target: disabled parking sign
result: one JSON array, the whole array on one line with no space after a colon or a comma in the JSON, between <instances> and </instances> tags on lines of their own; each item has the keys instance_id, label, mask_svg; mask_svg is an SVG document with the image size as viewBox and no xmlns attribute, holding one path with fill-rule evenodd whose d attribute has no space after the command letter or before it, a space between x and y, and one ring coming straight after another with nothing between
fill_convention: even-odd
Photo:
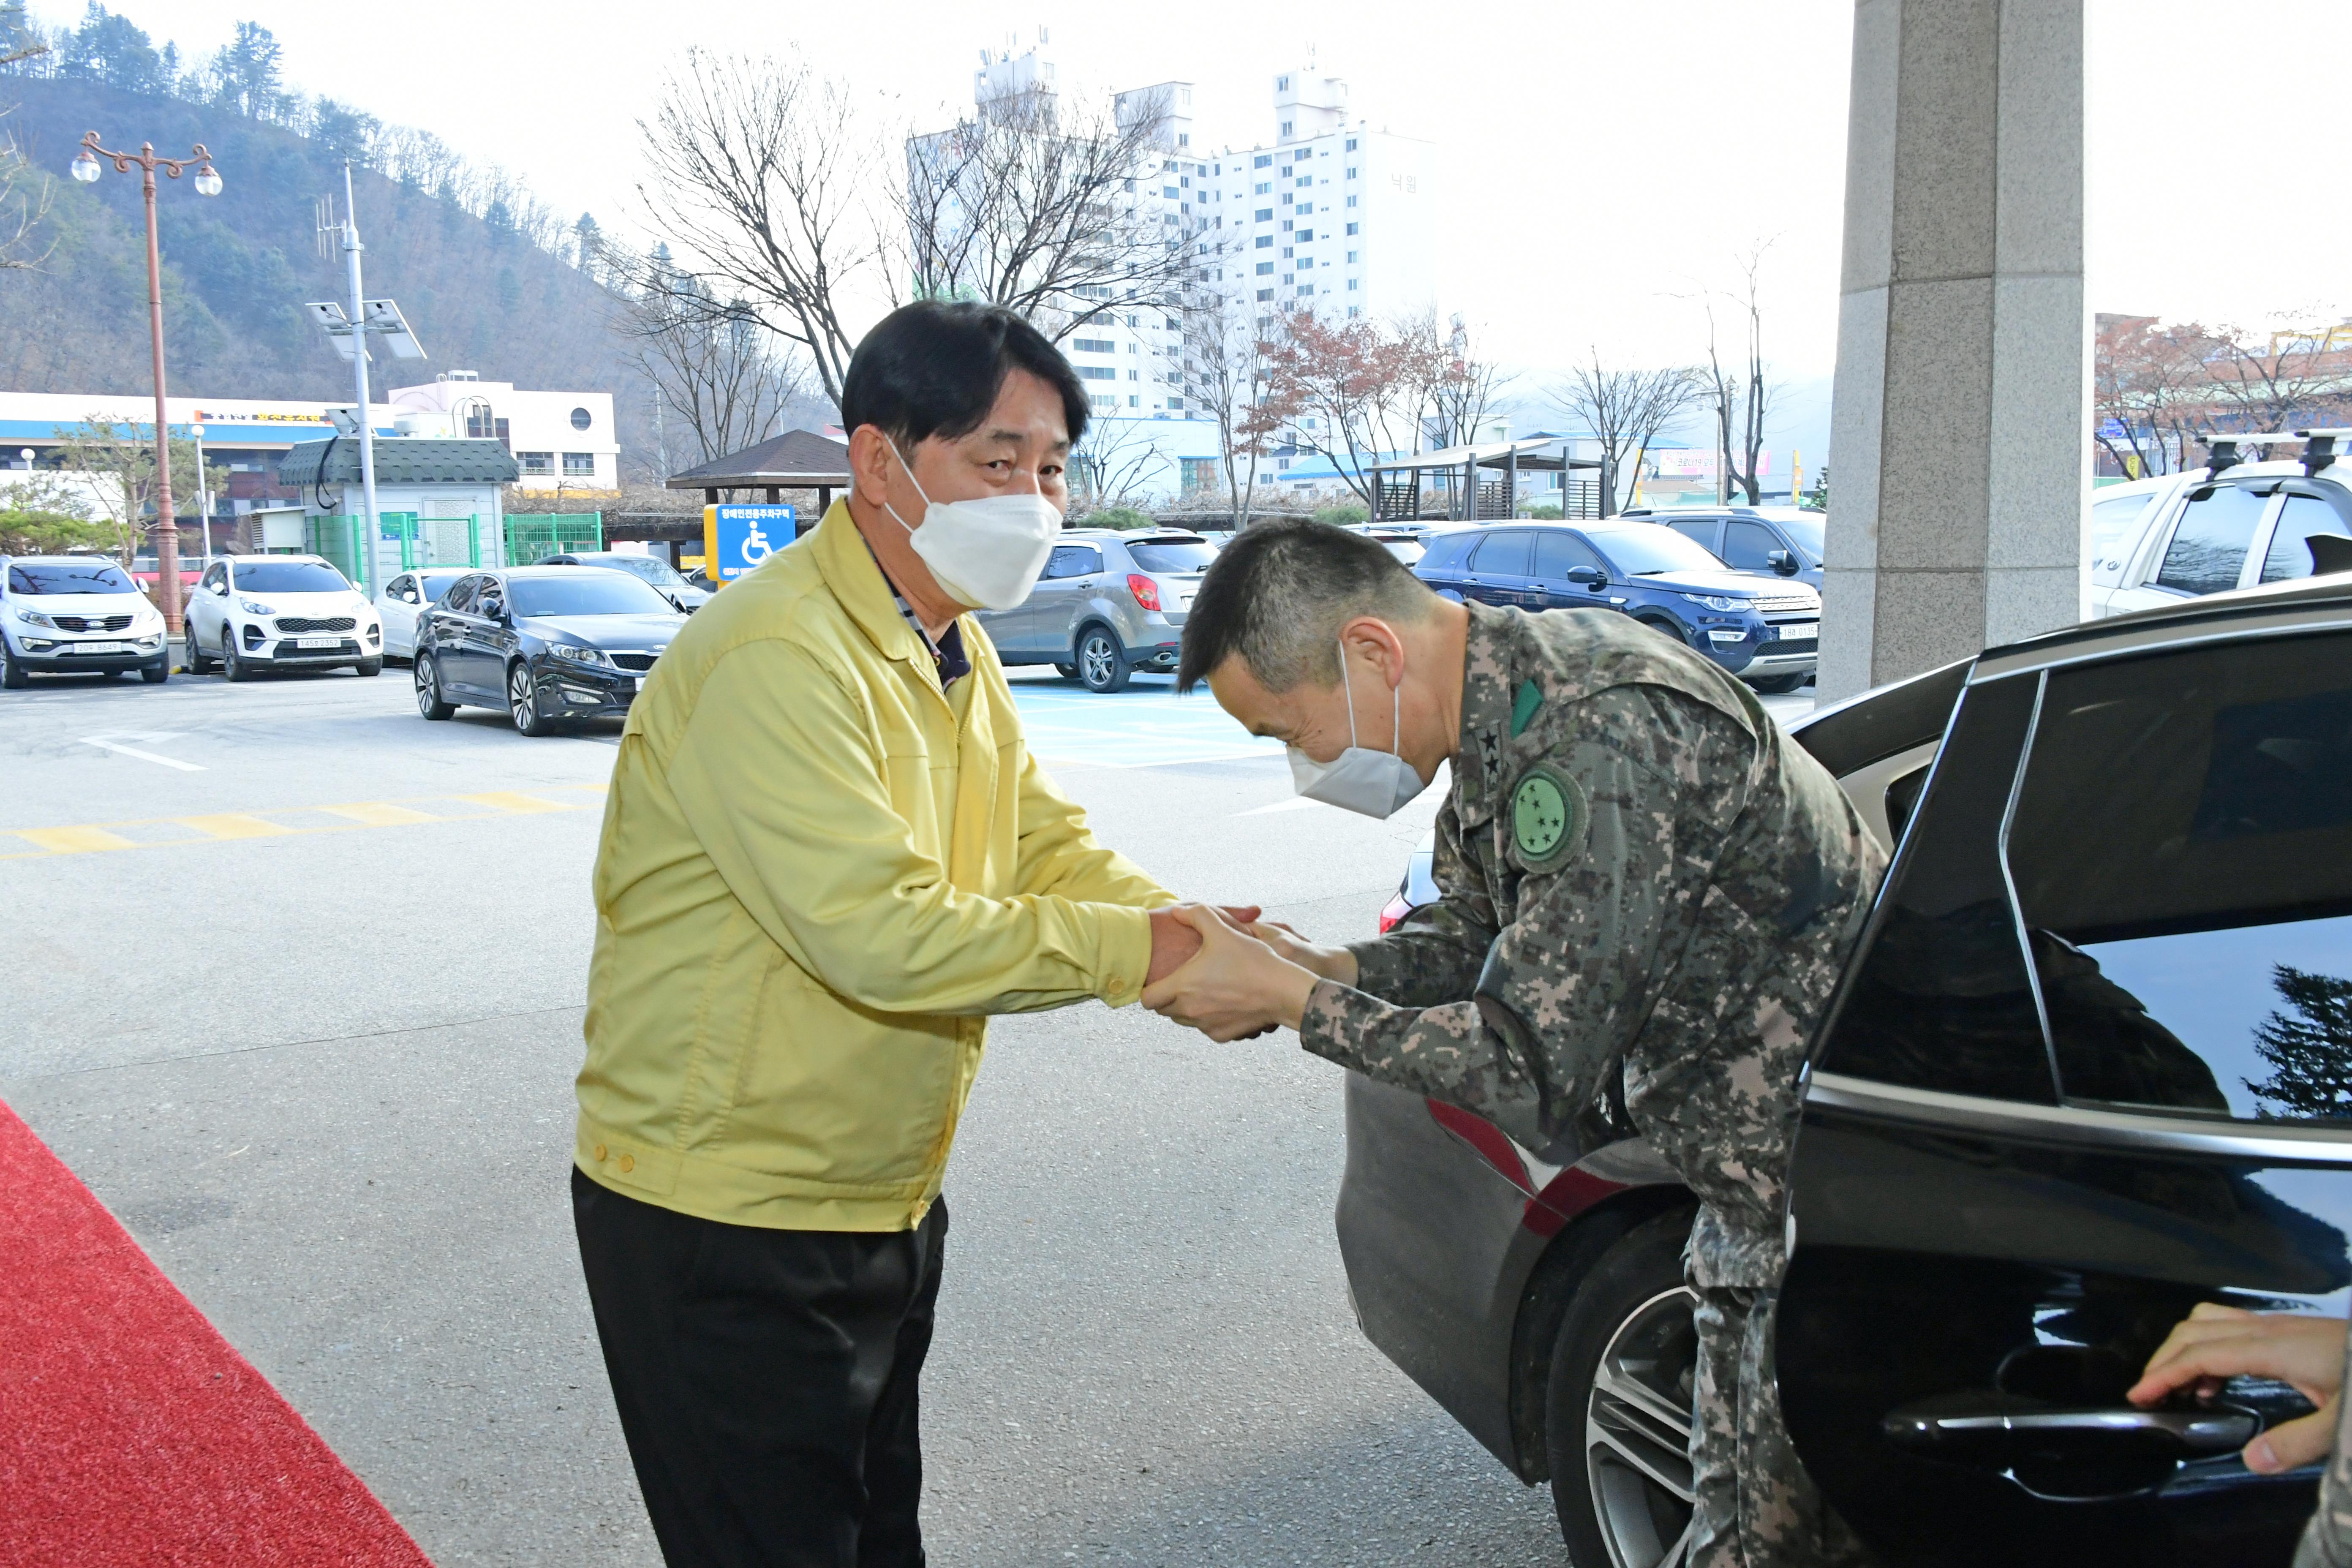
<instances>
[{"instance_id":1,"label":"disabled parking sign","mask_svg":"<svg viewBox=\"0 0 2352 1568\"><path fill-rule=\"evenodd\" d=\"M796 509L790 505L721 505L705 507L705 557L707 574L716 583L731 582L761 565L775 552L793 542L796 535Z\"/></svg>"}]
</instances>

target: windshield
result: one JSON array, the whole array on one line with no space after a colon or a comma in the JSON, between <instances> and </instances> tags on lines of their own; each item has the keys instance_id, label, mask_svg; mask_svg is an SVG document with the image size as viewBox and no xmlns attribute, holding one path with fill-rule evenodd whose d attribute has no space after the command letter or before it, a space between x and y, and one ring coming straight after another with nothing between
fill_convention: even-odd
<instances>
[{"instance_id":1,"label":"windshield","mask_svg":"<svg viewBox=\"0 0 2352 1568\"><path fill-rule=\"evenodd\" d=\"M1155 542L1129 544L1129 552L1140 569L1148 574L1203 572L1215 557L1216 550L1202 541L1164 541Z\"/></svg>"},{"instance_id":2,"label":"windshield","mask_svg":"<svg viewBox=\"0 0 2352 1568\"><path fill-rule=\"evenodd\" d=\"M137 593L137 587L117 566L110 563L29 563L10 565L7 586L12 593L32 595L110 595Z\"/></svg>"},{"instance_id":3,"label":"windshield","mask_svg":"<svg viewBox=\"0 0 2352 1568\"><path fill-rule=\"evenodd\" d=\"M1680 572L1723 573L1727 568L1712 552L1670 528L1654 524L1638 524L1621 528L1587 530L1588 536L1626 576Z\"/></svg>"},{"instance_id":4,"label":"windshield","mask_svg":"<svg viewBox=\"0 0 2352 1568\"><path fill-rule=\"evenodd\" d=\"M1813 561L1822 561L1825 555L1825 531L1823 515L1816 513L1807 513L1800 516L1778 515L1775 520L1786 533L1790 535Z\"/></svg>"},{"instance_id":5,"label":"windshield","mask_svg":"<svg viewBox=\"0 0 2352 1568\"><path fill-rule=\"evenodd\" d=\"M626 573L583 570L577 576L514 578L509 583L512 613L523 616L548 616L656 614L675 615L675 607L643 581Z\"/></svg>"},{"instance_id":6,"label":"windshield","mask_svg":"<svg viewBox=\"0 0 2352 1568\"><path fill-rule=\"evenodd\" d=\"M450 587L465 574L460 572L420 576L419 582L425 603L438 603L446 595Z\"/></svg>"},{"instance_id":7,"label":"windshield","mask_svg":"<svg viewBox=\"0 0 2352 1568\"><path fill-rule=\"evenodd\" d=\"M687 586L684 578L667 563L654 557L614 554L595 559L591 563L625 571L658 588Z\"/></svg>"},{"instance_id":8,"label":"windshield","mask_svg":"<svg viewBox=\"0 0 2352 1568\"><path fill-rule=\"evenodd\" d=\"M234 587L240 593L267 594L304 594L350 591L350 584L337 569L324 563L299 561L273 561L255 559L236 561L232 566Z\"/></svg>"}]
</instances>

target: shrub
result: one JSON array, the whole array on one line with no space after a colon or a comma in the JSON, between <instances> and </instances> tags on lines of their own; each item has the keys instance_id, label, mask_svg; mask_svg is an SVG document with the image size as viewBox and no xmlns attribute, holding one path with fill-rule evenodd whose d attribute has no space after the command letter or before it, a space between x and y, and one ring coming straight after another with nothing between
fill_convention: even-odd
<instances>
[{"instance_id":1,"label":"shrub","mask_svg":"<svg viewBox=\"0 0 2352 1568\"><path fill-rule=\"evenodd\" d=\"M1364 523L1369 520L1369 510L1362 503L1351 501L1327 505L1317 509L1313 515L1316 521L1339 526L1348 526Z\"/></svg>"},{"instance_id":2,"label":"shrub","mask_svg":"<svg viewBox=\"0 0 2352 1568\"><path fill-rule=\"evenodd\" d=\"M1527 514L1530 520L1560 521L1564 515L1561 506L1556 503L1539 503L1529 508Z\"/></svg>"},{"instance_id":3,"label":"shrub","mask_svg":"<svg viewBox=\"0 0 2352 1568\"><path fill-rule=\"evenodd\" d=\"M1152 529L1159 526L1150 516L1137 509L1124 506L1111 506L1088 511L1075 521L1076 526L1114 530L1125 531Z\"/></svg>"}]
</instances>

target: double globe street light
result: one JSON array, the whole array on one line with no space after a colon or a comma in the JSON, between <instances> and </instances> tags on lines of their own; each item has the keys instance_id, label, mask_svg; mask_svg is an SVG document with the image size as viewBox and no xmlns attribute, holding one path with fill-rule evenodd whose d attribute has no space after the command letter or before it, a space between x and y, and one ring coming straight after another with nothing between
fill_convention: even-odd
<instances>
[{"instance_id":1,"label":"double globe street light","mask_svg":"<svg viewBox=\"0 0 2352 1568\"><path fill-rule=\"evenodd\" d=\"M154 426L157 468L155 534L160 605L169 634L177 635L182 629L182 594L178 563L177 530L171 485L156 201L156 170L163 167L170 178L178 179L190 165L195 165L192 184L200 195L216 196L224 184L203 143L194 144L191 155L182 160L158 156L148 142L136 153L106 150L100 144L99 132L87 132L69 168L76 181L94 183L102 174L101 160L111 160L118 172L128 173L134 163L142 169L145 214L152 343L156 408Z\"/></svg>"}]
</instances>

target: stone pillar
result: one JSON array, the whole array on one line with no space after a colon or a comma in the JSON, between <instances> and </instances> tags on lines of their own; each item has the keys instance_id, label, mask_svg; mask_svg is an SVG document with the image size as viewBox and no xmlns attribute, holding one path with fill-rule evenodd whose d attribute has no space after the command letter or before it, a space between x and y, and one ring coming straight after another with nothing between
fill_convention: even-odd
<instances>
[{"instance_id":1,"label":"stone pillar","mask_svg":"<svg viewBox=\"0 0 2352 1568\"><path fill-rule=\"evenodd\" d=\"M2089 331L2084 296L2084 0L1857 0L1853 46L1820 693L1828 701L2084 616Z\"/></svg>"}]
</instances>

